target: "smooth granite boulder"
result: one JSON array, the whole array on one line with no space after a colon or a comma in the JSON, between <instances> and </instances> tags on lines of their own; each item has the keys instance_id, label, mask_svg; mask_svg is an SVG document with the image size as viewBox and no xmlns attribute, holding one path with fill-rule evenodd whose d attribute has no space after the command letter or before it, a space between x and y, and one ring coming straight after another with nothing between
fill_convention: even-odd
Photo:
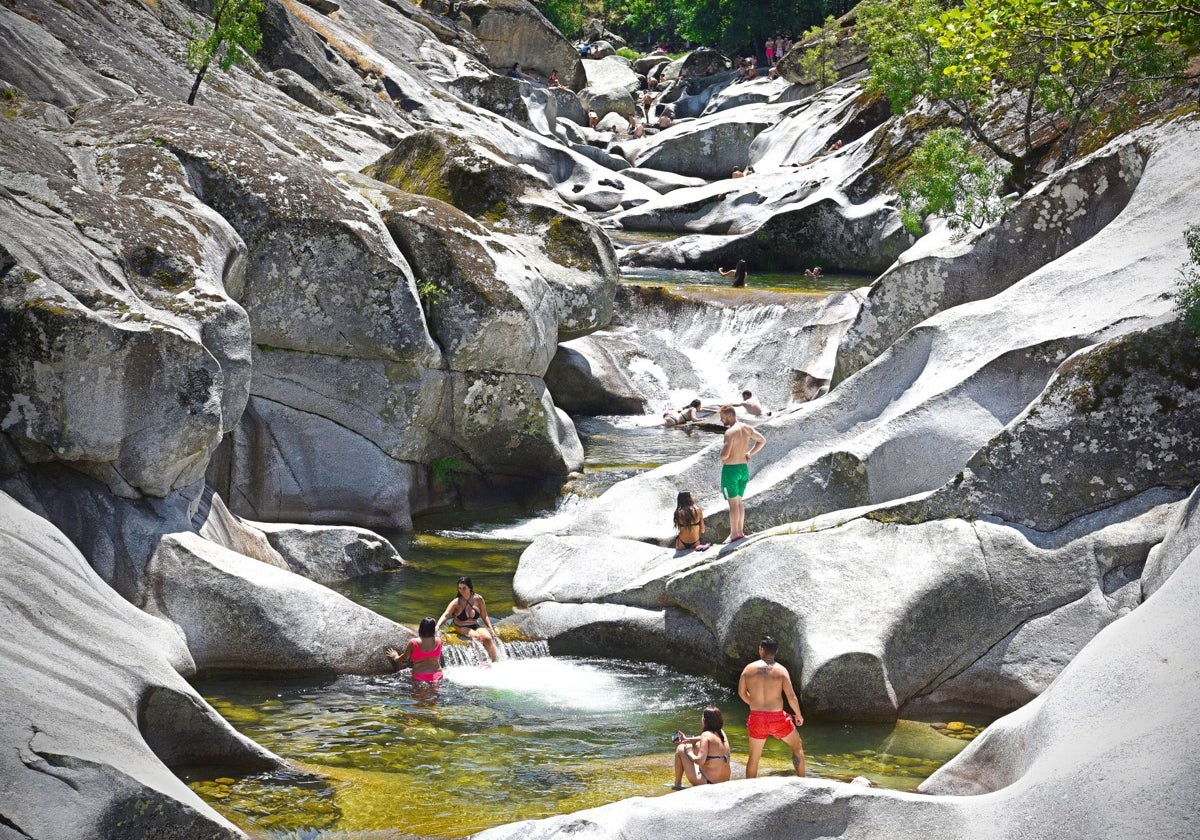
<instances>
[{"instance_id":1,"label":"smooth granite boulder","mask_svg":"<svg viewBox=\"0 0 1200 840\"><path fill-rule=\"evenodd\" d=\"M543 602L504 621L524 637L549 640L550 653L557 656L595 656L599 650L607 657L638 659L705 671L720 660L720 651L710 631L696 618L680 610L668 608L643 608L612 604L578 604Z\"/></svg>"},{"instance_id":2,"label":"smooth granite boulder","mask_svg":"<svg viewBox=\"0 0 1200 840\"><path fill-rule=\"evenodd\" d=\"M1186 492L1197 484L1196 464L1200 463L1200 345L1189 328L1174 320L1162 326L1130 333L1079 352L1062 364L1042 394L1023 414L970 458L953 481L921 500L888 511L895 520L910 522L955 516L965 518L992 515L1043 531L1051 530L1082 514L1107 507L1153 487L1172 487Z\"/></svg>"},{"instance_id":3,"label":"smooth granite boulder","mask_svg":"<svg viewBox=\"0 0 1200 840\"><path fill-rule=\"evenodd\" d=\"M742 169L748 164L750 144L756 136L784 116L784 109L795 106L776 106L764 104L740 108L736 115L716 114L682 124L654 136L640 149L633 162L636 167L660 170L680 175L711 180L727 178L734 169Z\"/></svg>"},{"instance_id":4,"label":"smooth granite boulder","mask_svg":"<svg viewBox=\"0 0 1200 840\"><path fill-rule=\"evenodd\" d=\"M624 360L614 354L609 347L589 336L559 345L544 378L556 406L573 415L599 415L644 414L648 403L627 377L628 357Z\"/></svg>"},{"instance_id":5,"label":"smooth granite boulder","mask_svg":"<svg viewBox=\"0 0 1200 840\"><path fill-rule=\"evenodd\" d=\"M527 272L527 264L490 234L489 230L449 203L393 189L380 189L372 195L393 238L415 270L432 336L439 346L450 369L462 371L487 370L540 376L546 369L557 345L559 313L556 301L543 277Z\"/></svg>"},{"instance_id":6,"label":"smooth granite boulder","mask_svg":"<svg viewBox=\"0 0 1200 840\"><path fill-rule=\"evenodd\" d=\"M525 259L524 270L549 282L558 305L558 339L564 341L605 325L611 317L617 270L611 244L595 224L586 218L570 215L538 198L549 186L548 181L507 160L487 139L467 138L441 128L424 130L410 136L365 171L368 175L404 191L427 196L449 204L487 226Z\"/></svg>"},{"instance_id":7,"label":"smooth granite boulder","mask_svg":"<svg viewBox=\"0 0 1200 840\"><path fill-rule=\"evenodd\" d=\"M390 670L383 648L406 643L414 633L306 578L228 550L191 532L164 535L146 570L148 589L142 608L151 615L171 621L182 633L199 670L275 673L378 673Z\"/></svg>"},{"instance_id":8,"label":"smooth granite boulder","mask_svg":"<svg viewBox=\"0 0 1200 840\"><path fill-rule=\"evenodd\" d=\"M106 586L61 532L0 492L0 594L5 605L0 623L0 755L0 822L5 838L104 838L134 840L149 837L231 839L245 836L203 801L168 768L209 763L256 772L282 768L282 760L237 733L184 679L196 669L177 627L139 611Z\"/></svg>"},{"instance_id":9,"label":"smooth granite boulder","mask_svg":"<svg viewBox=\"0 0 1200 840\"><path fill-rule=\"evenodd\" d=\"M295 573L320 583L326 583L397 568L404 562L390 543L378 535L362 528L260 523L247 521L230 512L221 499L211 488L206 488L201 504L191 521L200 536L234 552Z\"/></svg>"},{"instance_id":10,"label":"smooth granite boulder","mask_svg":"<svg viewBox=\"0 0 1200 840\"><path fill-rule=\"evenodd\" d=\"M624 61L614 57L605 59L590 60L583 63L587 78L586 86L578 93L585 110L596 112L602 118L610 114L626 117L637 115L634 97L640 86L638 77Z\"/></svg>"},{"instance_id":11,"label":"smooth granite boulder","mask_svg":"<svg viewBox=\"0 0 1200 840\"><path fill-rule=\"evenodd\" d=\"M837 380L845 379L874 359L908 328L944 309L992 296L1033 271L1067 253L1100 231L1127 205L1145 166L1145 153L1134 139L1123 138L1073 165L1059 171L1020 198L998 223L969 240L951 241L947 229L923 238L872 285L865 306L844 339L838 353Z\"/></svg>"},{"instance_id":12,"label":"smooth granite boulder","mask_svg":"<svg viewBox=\"0 0 1200 840\"><path fill-rule=\"evenodd\" d=\"M241 282L247 250L233 228L189 193L187 172L173 156L150 144L114 140L100 127L90 134L80 126L72 159L44 134L34 118L5 120L0 125L0 142L13 151L0 174L0 224L4 231L4 268L0 283L0 426L28 463L60 461L98 479L122 496L164 496L198 481L208 457L245 405L249 376L249 326L245 312L225 291Z\"/></svg>"},{"instance_id":13,"label":"smooth granite boulder","mask_svg":"<svg viewBox=\"0 0 1200 840\"><path fill-rule=\"evenodd\" d=\"M1101 631L1075 658L1039 698L988 727L973 743L921 786L922 795L817 780L770 777L695 788L663 798L636 797L587 811L496 827L475 836L481 840L537 840L567 836L597 840L678 840L711 831L719 823L721 837L750 840L795 834L799 825L811 837L854 837L863 840L960 840L965 837L1053 837L1063 840L1092 840L1097 837L1189 837L1200 802L1192 779L1200 737L1190 723L1200 712L1200 634L1193 616L1200 593L1200 553L1193 549L1186 561L1145 604Z\"/></svg>"},{"instance_id":14,"label":"smooth granite boulder","mask_svg":"<svg viewBox=\"0 0 1200 840\"><path fill-rule=\"evenodd\" d=\"M1143 599L1155 593L1194 549L1200 545L1200 488L1198 488L1178 510L1176 515L1169 524L1163 542L1151 550L1141 580Z\"/></svg>"},{"instance_id":15,"label":"smooth granite boulder","mask_svg":"<svg viewBox=\"0 0 1200 840\"><path fill-rule=\"evenodd\" d=\"M456 4L469 30L486 48L492 70L504 73L516 62L527 71L537 72L544 76L557 69L563 82L576 90L584 83L584 72L578 51L541 13L533 4L524 0L468 0Z\"/></svg>"}]
</instances>

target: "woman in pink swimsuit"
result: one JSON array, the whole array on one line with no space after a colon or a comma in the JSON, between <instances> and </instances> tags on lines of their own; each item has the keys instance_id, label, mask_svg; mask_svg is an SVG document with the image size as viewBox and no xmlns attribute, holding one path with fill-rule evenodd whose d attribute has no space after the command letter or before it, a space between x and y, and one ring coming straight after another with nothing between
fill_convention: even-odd
<instances>
[{"instance_id":1,"label":"woman in pink swimsuit","mask_svg":"<svg viewBox=\"0 0 1200 840\"><path fill-rule=\"evenodd\" d=\"M402 654L393 647L387 648L385 652L391 661L394 669L399 670L404 661L411 661L412 677L418 682L435 683L443 679L442 664L442 640L436 637L436 621L431 617L426 617L420 623L418 630L419 638L411 639Z\"/></svg>"}]
</instances>

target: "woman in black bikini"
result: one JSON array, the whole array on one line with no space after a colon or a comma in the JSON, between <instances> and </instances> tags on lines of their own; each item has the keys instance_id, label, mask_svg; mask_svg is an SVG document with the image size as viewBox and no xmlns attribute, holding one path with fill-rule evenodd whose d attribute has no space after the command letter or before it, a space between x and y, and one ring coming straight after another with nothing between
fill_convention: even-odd
<instances>
[{"instance_id":1,"label":"woman in black bikini","mask_svg":"<svg viewBox=\"0 0 1200 840\"><path fill-rule=\"evenodd\" d=\"M716 706L705 707L702 716L703 731L698 737L688 737L679 731L676 737L679 742L674 758L674 789L682 789L681 780L685 774L692 785L714 784L729 780L731 774L729 745L723 729L723 715Z\"/></svg>"},{"instance_id":2,"label":"woman in black bikini","mask_svg":"<svg viewBox=\"0 0 1200 840\"><path fill-rule=\"evenodd\" d=\"M703 516L703 511L695 505L692 493L688 492L680 492L677 497L677 508L674 514L674 523L678 529L675 545L676 550L690 550L703 551L709 548L708 544L700 542L701 536L706 529Z\"/></svg>"},{"instance_id":3,"label":"woman in black bikini","mask_svg":"<svg viewBox=\"0 0 1200 840\"><path fill-rule=\"evenodd\" d=\"M498 637L490 619L483 597L475 593L470 577L463 576L458 579L458 595L449 603L435 625L440 628L452 617L455 629L461 635L481 643L494 663L498 658L496 643ZM487 632L480 627L481 623L487 627Z\"/></svg>"}]
</instances>

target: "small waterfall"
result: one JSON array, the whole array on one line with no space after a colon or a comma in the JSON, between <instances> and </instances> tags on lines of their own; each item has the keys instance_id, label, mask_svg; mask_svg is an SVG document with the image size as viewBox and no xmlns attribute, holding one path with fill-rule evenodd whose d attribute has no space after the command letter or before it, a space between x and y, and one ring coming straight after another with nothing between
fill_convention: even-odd
<instances>
[{"instance_id":1,"label":"small waterfall","mask_svg":"<svg viewBox=\"0 0 1200 840\"><path fill-rule=\"evenodd\" d=\"M473 640L469 642L444 643L442 649L444 661L447 666L470 667L485 664L489 662L486 650L481 643ZM523 641L497 642L499 661L512 660L524 660L550 657L548 641L543 640Z\"/></svg>"},{"instance_id":2,"label":"small waterfall","mask_svg":"<svg viewBox=\"0 0 1200 840\"><path fill-rule=\"evenodd\" d=\"M501 659L513 659L517 660L545 658L550 656L549 644L547 640L537 640L533 641L514 641L500 644Z\"/></svg>"}]
</instances>

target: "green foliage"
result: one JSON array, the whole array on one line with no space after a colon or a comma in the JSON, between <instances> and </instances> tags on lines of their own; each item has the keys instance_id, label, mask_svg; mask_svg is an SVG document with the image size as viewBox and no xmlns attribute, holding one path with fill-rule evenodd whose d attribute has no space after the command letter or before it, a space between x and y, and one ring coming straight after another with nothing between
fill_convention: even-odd
<instances>
[{"instance_id":1,"label":"green foliage","mask_svg":"<svg viewBox=\"0 0 1200 840\"><path fill-rule=\"evenodd\" d=\"M187 58L189 66L196 70L197 74L187 100L188 105L193 104L206 72L215 60L222 71L228 71L233 65L242 63L262 47L262 34L258 18L264 7L263 0L217 0L208 19L211 26L206 33L191 23L193 34L187 45Z\"/></svg>"},{"instance_id":2,"label":"green foliage","mask_svg":"<svg viewBox=\"0 0 1200 840\"><path fill-rule=\"evenodd\" d=\"M822 25L812 27L804 33L800 41L804 46L804 51L801 55L800 64L806 79L812 78L822 89L837 80L835 61L835 53L838 43L839 25L834 17L828 16Z\"/></svg>"},{"instance_id":3,"label":"green foliage","mask_svg":"<svg viewBox=\"0 0 1200 840\"><path fill-rule=\"evenodd\" d=\"M569 38L578 33L585 21L585 5L578 0L543 0L535 4L542 13L563 35Z\"/></svg>"},{"instance_id":4,"label":"green foliage","mask_svg":"<svg viewBox=\"0 0 1200 840\"><path fill-rule=\"evenodd\" d=\"M24 96L16 89L8 86L4 86L0 88L0 114L6 119L10 120L18 116L24 101Z\"/></svg>"},{"instance_id":5,"label":"green foliage","mask_svg":"<svg viewBox=\"0 0 1200 840\"><path fill-rule=\"evenodd\" d=\"M970 140L957 129L939 129L930 133L911 156L908 169L899 187L902 223L912 234L921 235L923 219L931 214L945 216L949 227L960 236L965 236L969 228L981 228L997 220L1005 207L997 194L1006 174L1006 168L1002 165L987 162L972 151Z\"/></svg>"},{"instance_id":6,"label":"green foliage","mask_svg":"<svg viewBox=\"0 0 1200 840\"><path fill-rule=\"evenodd\" d=\"M462 463L457 457L448 456L434 459L430 465L430 472L436 480L447 486L453 486L457 484L459 475L463 470Z\"/></svg>"},{"instance_id":7,"label":"green foliage","mask_svg":"<svg viewBox=\"0 0 1200 840\"><path fill-rule=\"evenodd\" d=\"M913 0L903 3L869 0L859 6L860 33L871 53L872 87L887 96L899 112L920 96L943 102L959 117L965 129L1015 167L1018 184L1024 182L1025 171L1052 141L1060 145L1055 167L1065 164L1075 150L1080 129L1106 116L1121 115L1121 106L1139 97L1153 96L1165 78L1182 71L1188 50L1200 40L1200 16L1174 0L962 0L961 5L947 0ZM1019 91L1022 99L1022 148L1008 149L984 130L997 91Z\"/></svg>"},{"instance_id":8,"label":"green foliage","mask_svg":"<svg viewBox=\"0 0 1200 840\"><path fill-rule=\"evenodd\" d=\"M1185 239L1190 255L1190 261L1179 270L1182 278L1176 297L1176 307L1182 319L1200 340L1200 224L1192 224L1185 230Z\"/></svg>"},{"instance_id":9,"label":"green foliage","mask_svg":"<svg viewBox=\"0 0 1200 840\"><path fill-rule=\"evenodd\" d=\"M826 11L825 0L687 0L604 0L604 15L611 28L635 44L646 46L664 41L672 44L684 39L696 44L716 47L727 53L739 55L761 50L762 41L778 32L794 34L822 20Z\"/></svg>"},{"instance_id":10,"label":"green foliage","mask_svg":"<svg viewBox=\"0 0 1200 840\"><path fill-rule=\"evenodd\" d=\"M631 61L635 61L641 58L642 54L637 51L627 47L622 47L616 50L616 54L625 58Z\"/></svg>"},{"instance_id":11,"label":"green foliage","mask_svg":"<svg viewBox=\"0 0 1200 840\"><path fill-rule=\"evenodd\" d=\"M441 302L444 295L444 289L436 280L430 279L421 279L417 281L417 289L418 295L424 306L428 308Z\"/></svg>"}]
</instances>

